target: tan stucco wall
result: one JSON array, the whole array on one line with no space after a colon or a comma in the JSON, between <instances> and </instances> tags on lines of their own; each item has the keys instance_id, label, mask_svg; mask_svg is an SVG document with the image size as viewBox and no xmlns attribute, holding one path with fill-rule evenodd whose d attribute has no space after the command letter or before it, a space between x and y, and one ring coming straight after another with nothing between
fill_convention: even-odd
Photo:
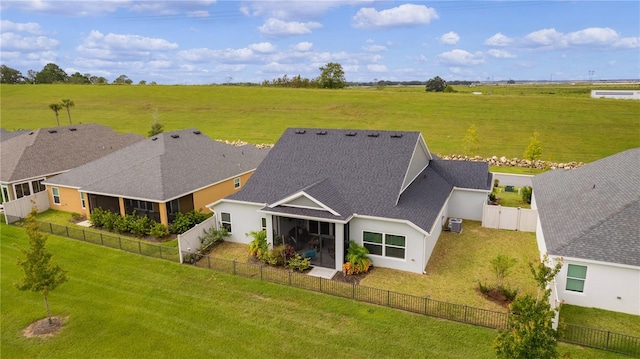
<instances>
[{"instance_id":1,"label":"tan stucco wall","mask_svg":"<svg viewBox=\"0 0 640 359\"><path fill-rule=\"evenodd\" d=\"M228 180L197 191L193 193L194 205L194 209L203 211L204 213L208 213L210 211L205 206L218 200L226 197L242 189L242 188L253 173L252 172L239 176L241 185L238 189L234 189L234 179L235 177Z\"/></svg>"},{"instance_id":2,"label":"tan stucco wall","mask_svg":"<svg viewBox=\"0 0 640 359\"><path fill-rule=\"evenodd\" d=\"M57 186L53 186L58 188L59 192L60 200L60 204L55 204L53 200L52 187L47 185L47 190L51 209L78 213L85 216L89 216L88 207L88 199L85 193L85 200L86 208L83 209L81 203L81 198L78 189Z\"/></svg>"}]
</instances>

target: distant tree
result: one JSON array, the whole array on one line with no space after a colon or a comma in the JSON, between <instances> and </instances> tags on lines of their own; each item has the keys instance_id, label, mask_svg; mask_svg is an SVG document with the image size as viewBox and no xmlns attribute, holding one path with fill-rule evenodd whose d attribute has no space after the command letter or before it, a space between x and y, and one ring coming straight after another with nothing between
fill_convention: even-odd
<instances>
[{"instance_id":1,"label":"distant tree","mask_svg":"<svg viewBox=\"0 0 640 359\"><path fill-rule=\"evenodd\" d=\"M476 124L472 124L467 130L465 135L463 139L464 147L467 154L471 155L475 155L478 149L479 138L478 136Z\"/></svg>"},{"instance_id":2,"label":"distant tree","mask_svg":"<svg viewBox=\"0 0 640 359\"><path fill-rule=\"evenodd\" d=\"M29 249L20 251L27 257L23 259L18 258L17 264L23 268L24 275L16 286L19 290L26 291L38 292L42 294L44 299L49 325L53 324L50 311L48 299L48 294L62 284L67 281L66 272L51 261L52 255L46 248L47 237L39 231L35 217L37 212L35 208L27 215L25 228L29 242Z\"/></svg>"},{"instance_id":3,"label":"distant tree","mask_svg":"<svg viewBox=\"0 0 640 359\"><path fill-rule=\"evenodd\" d=\"M5 65L0 65L0 83L5 84L18 84L26 82L24 78L20 71L9 67Z\"/></svg>"},{"instance_id":4,"label":"distant tree","mask_svg":"<svg viewBox=\"0 0 640 359\"><path fill-rule=\"evenodd\" d=\"M140 82L139 80L139 85L146 85L147 84L146 80L141 80Z\"/></svg>"},{"instance_id":5,"label":"distant tree","mask_svg":"<svg viewBox=\"0 0 640 359\"><path fill-rule=\"evenodd\" d=\"M515 84L516 82L515 80L511 79L510 78L507 82L507 84Z\"/></svg>"},{"instance_id":6,"label":"distant tree","mask_svg":"<svg viewBox=\"0 0 640 359\"><path fill-rule=\"evenodd\" d=\"M320 88L339 89L346 87L346 81L344 72L342 66L338 63L331 62L320 68L321 74L318 80Z\"/></svg>"},{"instance_id":7,"label":"distant tree","mask_svg":"<svg viewBox=\"0 0 640 359\"><path fill-rule=\"evenodd\" d=\"M531 163L530 167L532 172L535 161L540 159L542 152L542 148L541 143L538 132L534 131L533 135L530 139L530 142L524 153L524 158L530 161Z\"/></svg>"},{"instance_id":8,"label":"distant tree","mask_svg":"<svg viewBox=\"0 0 640 359\"><path fill-rule=\"evenodd\" d=\"M57 126L60 126L59 119L59 111L63 108L61 104L59 103L52 103L54 104L50 104L49 107L55 114L57 122Z\"/></svg>"},{"instance_id":9,"label":"distant tree","mask_svg":"<svg viewBox=\"0 0 640 359\"><path fill-rule=\"evenodd\" d=\"M70 113L70 107L76 106L72 100L68 99L63 99L61 102L62 107L66 108L66 110L68 114L69 124L71 125L72 123Z\"/></svg>"},{"instance_id":10,"label":"distant tree","mask_svg":"<svg viewBox=\"0 0 640 359\"><path fill-rule=\"evenodd\" d=\"M31 69L29 71L28 69L27 75L25 79L25 82L31 84L35 84L35 77L37 74L37 72Z\"/></svg>"},{"instance_id":11,"label":"distant tree","mask_svg":"<svg viewBox=\"0 0 640 359\"><path fill-rule=\"evenodd\" d=\"M70 76L68 82L68 83L73 84L89 84L91 83L89 79L90 75L91 74L87 74L83 75L78 72L76 72Z\"/></svg>"},{"instance_id":12,"label":"distant tree","mask_svg":"<svg viewBox=\"0 0 640 359\"><path fill-rule=\"evenodd\" d=\"M113 84L124 85L129 85L133 83L133 81L123 74L124 75L121 75L113 81Z\"/></svg>"},{"instance_id":13,"label":"distant tree","mask_svg":"<svg viewBox=\"0 0 640 359\"><path fill-rule=\"evenodd\" d=\"M68 81L68 75L58 65L51 63L47 63L42 70L35 75L35 83L39 84L43 84L64 83Z\"/></svg>"},{"instance_id":14,"label":"distant tree","mask_svg":"<svg viewBox=\"0 0 640 359\"><path fill-rule=\"evenodd\" d=\"M429 92L442 92L446 89L447 85L447 82L438 76L428 80L426 84L426 91Z\"/></svg>"}]
</instances>

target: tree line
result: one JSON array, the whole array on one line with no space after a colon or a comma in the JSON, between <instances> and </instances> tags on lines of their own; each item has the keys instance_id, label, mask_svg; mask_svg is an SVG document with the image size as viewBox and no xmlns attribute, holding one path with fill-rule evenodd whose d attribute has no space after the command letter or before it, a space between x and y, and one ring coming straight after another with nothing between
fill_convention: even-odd
<instances>
[{"instance_id":1,"label":"tree line","mask_svg":"<svg viewBox=\"0 0 640 359\"><path fill-rule=\"evenodd\" d=\"M109 84L109 80L104 77L91 75L90 73L82 74L78 72L69 75L57 65L52 63L47 63L41 71L28 70L26 77L18 70L9 67L4 64L0 66L0 83L5 84L60 84L64 83L69 84ZM122 85L131 85L133 81L123 74L116 78L111 84ZM138 83L141 85L146 85L147 81L143 80ZM155 82L151 82L150 85L155 85Z\"/></svg>"}]
</instances>

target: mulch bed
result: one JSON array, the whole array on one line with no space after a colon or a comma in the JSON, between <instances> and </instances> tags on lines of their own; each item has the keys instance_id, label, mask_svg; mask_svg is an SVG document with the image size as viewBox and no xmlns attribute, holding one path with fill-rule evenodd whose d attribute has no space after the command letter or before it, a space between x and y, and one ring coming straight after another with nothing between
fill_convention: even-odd
<instances>
[{"instance_id":1,"label":"mulch bed","mask_svg":"<svg viewBox=\"0 0 640 359\"><path fill-rule=\"evenodd\" d=\"M31 338L35 337L44 338L53 336L56 334L62 329L63 324L66 320L66 318L53 316L55 317L51 317L51 322L50 324L48 318L44 318L33 323L23 330L24 337Z\"/></svg>"},{"instance_id":2,"label":"mulch bed","mask_svg":"<svg viewBox=\"0 0 640 359\"><path fill-rule=\"evenodd\" d=\"M340 281L345 283L354 284L358 285L362 279L363 279L369 274L367 273L360 274L354 275L345 275L344 272L340 271L333 276L332 280Z\"/></svg>"}]
</instances>

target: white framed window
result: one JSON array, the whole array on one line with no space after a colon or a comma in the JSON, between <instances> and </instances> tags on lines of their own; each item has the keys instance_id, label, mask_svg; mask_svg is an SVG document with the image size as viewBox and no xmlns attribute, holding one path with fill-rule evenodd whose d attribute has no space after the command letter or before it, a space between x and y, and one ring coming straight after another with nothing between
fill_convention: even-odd
<instances>
[{"instance_id":1,"label":"white framed window","mask_svg":"<svg viewBox=\"0 0 640 359\"><path fill-rule=\"evenodd\" d=\"M52 195L54 204L59 205L61 204L59 190L57 187L53 187L51 188L52 192Z\"/></svg>"},{"instance_id":2,"label":"white framed window","mask_svg":"<svg viewBox=\"0 0 640 359\"><path fill-rule=\"evenodd\" d=\"M10 199L9 194L8 186L7 185L3 185L1 186L2 192L1 191L2 199L2 203L9 202Z\"/></svg>"},{"instance_id":3,"label":"white framed window","mask_svg":"<svg viewBox=\"0 0 640 359\"><path fill-rule=\"evenodd\" d=\"M79 192L80 194L81 206L84 210L86 207L85 196L83 192Z\"/></svg>"},{"instance_id":4,"label":"white framed window","mask_svg":"<svg viewBox=\"0 0 640 359\"><path fill-rule=\"evenodd\" d=\"M40 192L44 191L46 190L46 186L42 183L44 180L45 179L41 179L39 180L35 180L31 182L32 187L32 191L34 194Z\"/></svg>"},{"instance_id":5,"label":"white framed window","mask_svg":"<svg viewBox=\"0 0 640 359\"><path fill-rule=\"evenodd\" d=\"M405 236L375 232L363 231L363 246L369 250L370 254L375 255L396 258L405 259L406 240Z\"/></svg>"},{"instance_id":6,"label":"white framed window","mask_svg":"<svg viewBox=\"0 0 640 359\"><path fill-rule=\"evenodd\" d=\"M234 177L234 189L240 188L241 186L241 181L240 177L236 177L235 179Z\"/></svg>"},{"instance_id":7,"label":"white framed window","mask_svg":"<svg viewBox=\"0 0 640 359\"><path fill-rule=\"evenodd\" d=\"M222 227L226 229L228 233L232 233L231 216L231 214L230 213L222 212L220 214L221 223Z\"/></svg>"},{"instance_id":8,"label":"white framed window","mask_svg":"<svg viewBox=\"0 0 640 359\"><path fill-rule=\"evenodd\" d=\"M265 217L261 217L261 229L265 231L267 230L267 219Z\"/></svg>"},{"instance_id":9,"label":"white framed window","mask_svg":"<svg viewBox=\"0 0 640 359\"><path fill-rule=\"evenodd\" d=\"M18 183L14 185L14 187L16 199L28 196L31 194L30 182L25 182L23 183Z\"/></svg>"},{"instance_id":10,"label":"white framed window","mask_svg":"<svg viewBox=\"0 0 640 359\"><path fill-rule=\"evenodd\" d=\"M584 287L586 278L587 270L587 266L568 264L567 275L566 290L571 291L583 293L584 291Z\"/></svg>"}]
</instances>

